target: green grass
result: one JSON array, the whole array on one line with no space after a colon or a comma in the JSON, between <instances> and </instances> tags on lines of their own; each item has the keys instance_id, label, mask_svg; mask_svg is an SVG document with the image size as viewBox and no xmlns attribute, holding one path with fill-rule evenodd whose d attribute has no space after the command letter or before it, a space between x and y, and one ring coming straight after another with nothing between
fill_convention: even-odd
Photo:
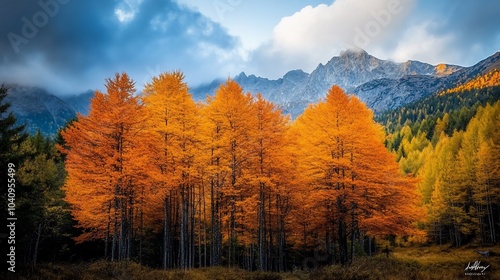
<instances>
[{"instance_id":1,"label":"green grass","mask_svg":"<svg viewBox=\"0 0 500 280\"><path fill-rule=\"evenodd\" d=\"M19 279L35 280L39 279L64 280L69 279L81 280L94 279L98 280L119 279L142 279L153 280L157 279L174 280L180 279L199 280L275 280L282 279L286 280L329 279L429 279L474 279L476 278L464 275L464 269L468 262L480 261L489 263L493 268L485 275L477 279L500 279L500 256L483 257L474 252L474 248L454 248L433 246L427 247L394 248L389 257L382 255L356 258L350 266L343 267L339 265L328 266L311 271L297 271L284 273L256 272L249 272L241 269L220 267L193 269L188 271L174 270L163 271L142 266L136 263L130 262L114 263L103 261L99 261L91 263L73 264L44 264L37 267L32 271L20 275ZM494 246L491 251L500 253L500 246Z\"/></svg>"}]
</instances>

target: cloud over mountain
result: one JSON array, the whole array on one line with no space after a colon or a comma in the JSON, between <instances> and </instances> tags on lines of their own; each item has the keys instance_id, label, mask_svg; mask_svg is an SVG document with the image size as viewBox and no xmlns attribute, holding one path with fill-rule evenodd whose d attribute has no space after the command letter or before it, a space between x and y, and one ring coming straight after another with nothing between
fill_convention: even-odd
<instances>
[{"instance_id":1,"label":"cloud over mountain","mask_svg":"<svg viewBox=\"0 0 500 280\"><path fill-rule=\"evenodd\" d=\"M0 78L4 81L43 86L55 91L77 91L103 84L103 80L116 72L127 71L141 84L149 79L152 72L170 70L183 66L183 70L190 73L191 82L199 82L193 77L201 77L204 73L225 74L224 69L210 62L216 58L229 65L235 60L231 54L238 44L238 39L230 35L218 24L211 21L199 13L179 6L173 1L150 0L134 1L99 1L41 0L36 4L26 1L8 1L7 8L2 8L1 21L9 24L0 24L0 48L2 52L0 59Z\"/></svg>"}]
</instances>

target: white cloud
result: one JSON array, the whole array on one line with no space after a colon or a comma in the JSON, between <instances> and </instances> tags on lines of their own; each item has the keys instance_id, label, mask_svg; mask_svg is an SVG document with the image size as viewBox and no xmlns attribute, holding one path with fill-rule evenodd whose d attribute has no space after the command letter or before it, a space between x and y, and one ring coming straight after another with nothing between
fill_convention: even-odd
<instances>
[{"instance_id":1,"label":"white cloud","mask_svg":"<svg viewBox=\"0 0 500 280\"><path fill-rule=\"evenodd\" d=\"M86 85L81 88L75 88L75 85L82 85L82 80L87 81L91 81L96 85L102 85L105 76L100 69L94 69L80 73L78 76L65 76L52 67L45 57L40 53L30 54L22 63L2 65L4 67L0 67L0 77L9 84L17 84L25 86L40 86L58 95L75 94L79 93L91 87L91 86ZM99 78L95 78L93 74L97 74Z\"/></svg>"},{"instance_id":2,"label":"white cloud","mask_svg":"<svg viewBox=\"0 0 500 280\"><path fill-rule=\"evenodd\" d=\"M115 10L115 14L119 21L122 22L126 22L131 20L134 18L135 12L123 10L123 9L118 8L116 9Z\"/></svg>"},{"instance_id":3,"label":"white cloud","mask_svg":"<svg viewBox=\"0 0 500 280\"><path fill-rule=\"evenodd\" d=\"M460 55L454 48L450 48L455 39L453 33L441 34L437 35L433 34L431 30L435 24L435 23L428 21L410 27L406 30L393 53L392 58L397 61L404 61L409 58L422 61L433 64L444 63L452 61L457 61Z\"/></svg>"},{"instance_id":4,"label":"white cloud","mask_svg":"<svg viewBox=\"0 0 500 280\"><path fill-rule=\"evenodd\" d=\"M400 27L400 23L413 8L413 0L338 0L329 5L322 4L315 7L307 6L289 17L285 17L274 27L272 39L267 46L262 47L253 54L256 58L260 57L259 62L270 61L262 66L255 65L257 73L267 76L282 75L284 71L296 68L301 68L307 71L313 70L319 62L325 62L341 51L348 48L361 48L371 52L378 49L378 44L386 41L391 34Z\"/></svg>"},{"instance_id":5,"label":"white cloud","mask_svg":"<svg viewBox=\"0 0 500 280\"><path fill-rule=\"evenodd\" d=\"M143 0L123 0L122 2L118 3L118 4L114 11L115 15L121 23L127 22L133 19L134 19L135 15L138 11L139 7Z\"/></svg>"}]
</instances>

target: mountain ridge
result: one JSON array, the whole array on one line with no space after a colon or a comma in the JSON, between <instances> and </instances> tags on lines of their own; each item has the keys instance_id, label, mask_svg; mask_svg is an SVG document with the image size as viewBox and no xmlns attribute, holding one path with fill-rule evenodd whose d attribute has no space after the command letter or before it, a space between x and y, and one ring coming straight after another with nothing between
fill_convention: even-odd
<instances>
[{"instance_id":1,"label":"mountain ridge","mask_svg":"<svg viewBox=\"0 0 500 280\"><path fill-rule=\"evenodd\" d=\"M308 103L316 102L325 96L329 88L334 84L338 85L348 92L358 95L366 104L377 112L404 104L404 96L398 98L401 102L393 104L385 100L380 96L371 97L368 95L364 96L359 93L360 89L372 88L374 84L362 87L364 84L379 80L379 84L383 79L396 80L409 76L416 75L438 77L444 77L463 69L463 67L450 64L443 64L433 65L419 61L411 60L404 62L396 62L389 60L383 60L375 57L362 50L346 50L341 52L339 56L334 56L325 64L321 63L309 74L300 70L292 70L286 73L283 77L276 80L271 80L253 75L247 75L243 72L233 78L246 90L253 93L260 92L265 98L280 105L284 111L295 117L302 112ZM205 85L192 89L193 95L196 99L201 99L205 96L214 94L215 90L220 84L221 79L211 81L210 86ZM288 84L284 83L285 79L296 74L292 71L301 71L300 79L292 80L288 79ZM374 93L376 95L383 94L386 90ZM375 102L378 100L384 100L384 102Z\"/></svg>"},{"instance_id":2,"label":"mountain ridge","mask_svg":"<svg viewBox=\"0 0 500 280\"><path fill-rule=\"evenodd\" d=\"M434 93L439 90L455 86L494 69L500 69L500 51L470 67L442 63L435 65L413 60L409 60L405 62L396 62L389 60L382 60L370 55L365 50L347 50L330 59L326 64L319 63L316 69L309 74L305 73L301 81L295 81L294 86L285 89L281 86L283 78L271 80L253 75L238 75L234 78L242 87L246 91L254 93L260 92L267 99L280 105L283 111L290 114L294 118L300 114L309 103L315 102L324 97L331 86L337 84L348 92L357 96L377 113L396 108ZM213 94L218 85L214 80L211 84L210 91L206 88L192 88L193 96L198 99L202 96ZM244 77L252 77L251 82ZM273 89L272 84L279 85ZM283 77L289 75L288 71Z\"/></svg>"},{"instance_id":3,"label":"mountain ridge","mask_svg":"<svg viewBox=\"0 0 500 280\"><path fill-rule=\"evenodd\" d=\"M474 65L469 67L463 67L446 76L437 75L433 76L417 75L411 75L405 76L399 79L379 80L374 80L360 86L353 90L353 94L357 96L377 113L387 110L397 108L404 104L407 104L441 91L464 83L480 75L483 75L495 69L500 69L500 51L480 61Z\"/></svg>"},{"instance_id":4,"label":"mountain ridge","mask_svg":"<svg viewBox=\"0 0 500 280\"><path fill-rule=\"evenodd\" d=\"M313 103L324 97L331 86L337 84L349 93L356 95L372 109L376 114L389 109L394 109L446 89L456 86L494 69L500 69L500 51L469 67L464 67L448 64L433 65L418 61L410 60L403 62L397 62L379 59L361 50L345 50L338 56L333 57L325 64L320 63L311 73L307 73L300 69L290 70L279 79L273 80L242 72L232 78L241 85L244 91L254 93L261 93L266 99L279 105L283 112L289 114L294 118L301 114L308 104ZM58 97L41 88L12 85L7 94L6 101L12 104L11 110L20 122L26 122L28 132L33 133L40 129L42 133L50 135L54 133L69 120L75 117L77 113L87 115L90 105L90 100L94 93L91 89L79 95ZM193 98L198 101L205 100L207 95L213 95L217 88L227 80L219 78L209 83L190 89Z\"/></svg>"}]
</instances>

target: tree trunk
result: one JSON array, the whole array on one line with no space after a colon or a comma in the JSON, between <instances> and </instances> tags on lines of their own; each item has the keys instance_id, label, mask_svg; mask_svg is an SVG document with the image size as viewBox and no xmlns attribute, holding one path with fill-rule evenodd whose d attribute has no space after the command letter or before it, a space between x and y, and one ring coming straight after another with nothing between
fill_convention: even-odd
<instances>
[{"instance_id":1,"label":"tree trunk","mask_svg":"<svg viewBox=\"0 0 500 280\"><path fill-rule=\"evenodd\" d=\"M277 193L277 202L276 200L277 207L278 227L277 231L278 233L278 272L284 272L285 268L285 266L284 257L285 253L284 253L286 245L285 232L285 228L284 213L282 212L283 208L281 196Z\"/></svg>"},{"instance_id":2,"label":"tree trunk","mask_svg":"<svg viewBox=\"0 0 500 280\"><path fill-rule=\"evenodd\" d=\"M206 213L206 209L205 190L203 182L201 185L202 187L202 194L200 199L204 200L203 201L203 229L204 247L203 264L203 268L207 266L207 229L206 222L207 224ZM201 262L200 265L201 267Z\"/></svg>"},{"instance_id":3,"label":"tree trunk","mask_svg":"<svg viewBox=\"0 0 500 280\"><path fill-rule=\"evenodd\" d=\"M220 265L221 242L220 231L219 206L219 202L218 195L219 197L217 186L218 188L218 174L216 175L217 179L211 181L211 224L212 230L211 228L212 233L211 240L211 249L210 266L216 266Z\"/></svg>"},{"instance_id":4,"label":"tree trunk","mask_svg":"<svg viewBox=\"0 0 500 280\"><path fill-rule=\"evenodd\" d=\"M485 185L486 191L487 205L488 219L490 230L490 238L491 242L495 244L496 242L496 238L495 225L492 206L492 201L489 190L490 188L490 181L491 180L487 179L486 186Z\"/></svg>"},{"instance_id":5,"label":"tree trunk","mask_svg":"<svg viewBox=\"0 0 500 280\"><path fill-rule=\"evenodd\" d=\"M163 241L163 269L171 268L172 266L171 249L172 251L171 244L171 226L170 222L171 216L170 209L169 196L164 197L164 227L163 234L164 232Z\"/></svg>"},{"instance_id":6,"label":"tree trunk","mask_svg":"<svg viewBox=\"0 0 500 280\"><path fill-rule=\"evenodd\" d=\"M185 188L182 184L180 187L181 197L181 201L180 205L181 207L180 211L181 215L180 220L181 220L180 229L180 234L179 255L179 264L180 268L185 270L187 267L186 251L187 247L187 200Z\"/></svg>"},{"instance_id":7,"label":"tree trunk","mask_svg":"<svg viewBox=\"0 0 500 280\"><path fill-rule=\"evenodd\" d=\"M355 211L356 207L355 203L352 203L351 206L351 246L350 262L352 263L354 256L354 248L355 234L356 226Z\"/></svg>"},{"instance_id":8,"label":"tree trunk","mask_svg":"<svg viewBox=\"0 0 500 280\"><path fill-rule=\"evenodd\" d=\"M114 228L112 244L112 252L111 261L114 261L116 257L115 258L117 244L118 240L118 198L115 197L114 214Z\"/></svg>"},{"instance_id":9,"label":"tree trunk","mask_svg":"<svg viewBox=\"0 0 500 280\"><path fill-rule=\"evenodd\" d=\"M264 234L265 220L265 202L264 183L260 181L260 196L259 194L260 200L259 208L258 225L258 250L259 266L259 270L262 271L266 270L265 264L266 262L264 254L264 239L266 238Z\"/></svg>"},{"instance_id":10,"label":"tree trunk","mask_svg":"<svg viewBox=\"0 0 500 280\"><path fill-rule=\"evenodd\" d=\"M267 245L268 256L267 257L267 265L266 270L270 271L273 270L273 251L272 253L273 247L273 242L274 242L273 238L272 215L272 210L271 212L272 206L271 199L271 195L269 192L268 197L268 222L267 229L269 237L269 241Z\"/></svg>"},{"instance_id":11,"label":"tree trunk","mask_svg":"<svg viewBox=\"0 0 500 280\"><path fill-rule=\"evenodd\" d=\"M195 200L195 191L194 186L190 186L190 197L191 195L190 204L190 220L189 224L190 240L189 264L189 268L194 268L195 252L195 216L196 210L195 205L196 207Z\"/></svg>"},{"instance_id":12,"label":"tree trunk","mask_svg":"<svg viewBox=\"0 0 500 280\"><path fill-rule=\"evenodd\" d=\"M36 233L36 239L34 251L33 258L33 265L37 265L38 254L40 242L41 237L42 233L43 226L42 225L43 221L39 222L38 227Z\"/></svg>"},{"instance_id":13,"label":"tree trunk","mask_svg":"<svg viewBox=\"0 0 500 280\"><path fill-rule=\"evenodd\" d=\"M368 238L368 244L369 252L369 256L372 256L372 239L369 235Z\"/></svg>"},{"instance_id":14,"label":"tree trunk","mask_svg":"<svg viewBox=\"0 0 500 280\"><path fill-rule=\"evenodd\" d=\"M111 218L111 211L112 203L113 202L109 201L108 212L107 228L106 230L104 251L105 259L107 259L108 261L109 255L108 249L109 247L109 238L110 234Z\"/></svg>"},{"instance_id":15,"label":"tree trunk","mask_svg":"<svg viewBox=\"0 0 500 280\"><path fill-rule=\"evenodd\" d=\"M339 260L342 265L343 265L347 264L347 246L348 248L347 240L346 225L344 221L339 219L338 223L339 229L338 227L339 241Z\"/></svg>"}]
</instances>

